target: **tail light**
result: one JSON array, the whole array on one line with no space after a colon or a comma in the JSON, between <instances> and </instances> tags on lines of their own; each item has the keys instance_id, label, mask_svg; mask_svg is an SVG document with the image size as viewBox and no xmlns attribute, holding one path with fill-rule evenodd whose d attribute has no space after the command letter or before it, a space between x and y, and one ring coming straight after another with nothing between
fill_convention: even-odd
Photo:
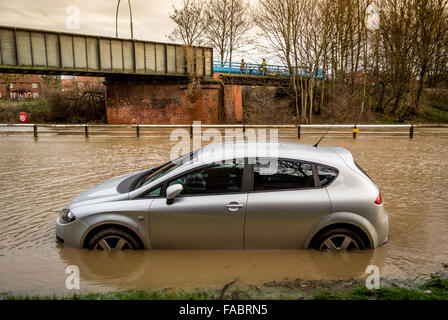
<instances>
[{"instance_id":1,"label":"tail light","mask_svg":"<svg viewBox=\"0 0 448 320\"><path fill-rule=\"evenodd\" d=\"M378 194L378 195L375 201L375 204L380 205L384 202L383 201L382 195L380 190Z\"/></svg>"}]
</instances>

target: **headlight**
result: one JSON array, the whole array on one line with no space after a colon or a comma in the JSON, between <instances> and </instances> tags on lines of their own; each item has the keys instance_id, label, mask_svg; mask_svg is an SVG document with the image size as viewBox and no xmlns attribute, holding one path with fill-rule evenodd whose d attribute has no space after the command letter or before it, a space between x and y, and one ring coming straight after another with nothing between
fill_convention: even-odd
<instances>
[{"instance_id":1,"label":"headlight","mask_svg":"<svg viewBox=\"0 0 448 320\"><path fill-rule=\"evenodd\" d=\"M59 214L59 220L61 224L67 224L76 220L76 218L74 214L68 209L63 209Z\"/></svg>"}]
</instances>

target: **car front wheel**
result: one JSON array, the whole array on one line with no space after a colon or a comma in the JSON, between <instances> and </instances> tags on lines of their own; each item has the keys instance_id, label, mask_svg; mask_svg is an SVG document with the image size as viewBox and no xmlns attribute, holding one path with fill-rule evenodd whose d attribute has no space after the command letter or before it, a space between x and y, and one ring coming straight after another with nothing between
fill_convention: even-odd
<instances>
[{"instance_id":1,"label":"car front wheel","mask_svg":"<svg viewBox=\"0 0 448 320\"><path fill-rule=\"evenodd\" d=\"M361 237L355 232L349 229L343 228L335 228L324 232L317 237L311 246L313 248L318 250L327 251L337 251L360 250L365 249L366 245Z\"/></svg>"},{"instance_id":2,"label":"car front wheel","mask_svg":"<svg viewBox=\"0 0 448 320\"><path fill-rule=\"evenodd\" d=\"M116 228L107 228L100 231L93 236L88 243L88 250L101 250L110 251L125 250L129 249L136 250L140 249L140 246L138 242L131 234L124 230Z\"/></svg>"}]
</instances>

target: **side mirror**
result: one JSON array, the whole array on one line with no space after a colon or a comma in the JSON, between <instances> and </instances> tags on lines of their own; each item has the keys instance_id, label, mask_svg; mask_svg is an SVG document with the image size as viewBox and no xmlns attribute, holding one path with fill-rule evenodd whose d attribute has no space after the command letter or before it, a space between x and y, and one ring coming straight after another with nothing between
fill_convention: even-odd
<instances>
[{"instance_id":1,"label":"side mirror","mask_svg":"<svg viewBox=\"0 0 448 320\"><path fill-rule=\"evenodd\" d=\"M170 205L174 202L174 198L178 195L183 191L183 186L180 184L170 185L166 190L166 202L169 206Z\"/></svg>"}]
</instances>

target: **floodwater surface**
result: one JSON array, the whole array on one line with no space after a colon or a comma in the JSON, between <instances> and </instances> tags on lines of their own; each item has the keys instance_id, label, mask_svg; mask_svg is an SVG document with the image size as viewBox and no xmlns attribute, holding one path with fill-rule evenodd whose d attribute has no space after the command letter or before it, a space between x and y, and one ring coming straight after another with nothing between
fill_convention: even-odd
<instances>
[{"instance_id":1,"label":"floodwater surface","mask_svg":"<svg viewBox=\"0 0 448 320\"><path fill-rule=\"evenodd\" d=\"M321 145L345 147L353 153L355 159L381 188L390 221L390 241L380 248L352 253L331 254L312 250L162 250L129 252L95 252L65 247L57 242L55 236L55 223L58 212L74 197L84 190L115 176L152 167L169 159L170 149L175 143L170 141L168 136L138 138L126 137L90 137L49 135L34 139L28 135L3 135L0 139L0 291L43 293L69 293L65 286L67 266L76 265L80 268L81 289L99 291L133 288L173 288L218 287L237 278L242 283L259 285L266 282L300 278L309 280L363 278L368 265L378 265L382 277L397 278L412 278L442 269L442 264L448 262L448 141L446 136L416 136L413 140L402 137L373 137L353 139L329 137L322 141ZM307 136L299 142L314 143L318 137Z\"/></svg>"}]
</instances>

